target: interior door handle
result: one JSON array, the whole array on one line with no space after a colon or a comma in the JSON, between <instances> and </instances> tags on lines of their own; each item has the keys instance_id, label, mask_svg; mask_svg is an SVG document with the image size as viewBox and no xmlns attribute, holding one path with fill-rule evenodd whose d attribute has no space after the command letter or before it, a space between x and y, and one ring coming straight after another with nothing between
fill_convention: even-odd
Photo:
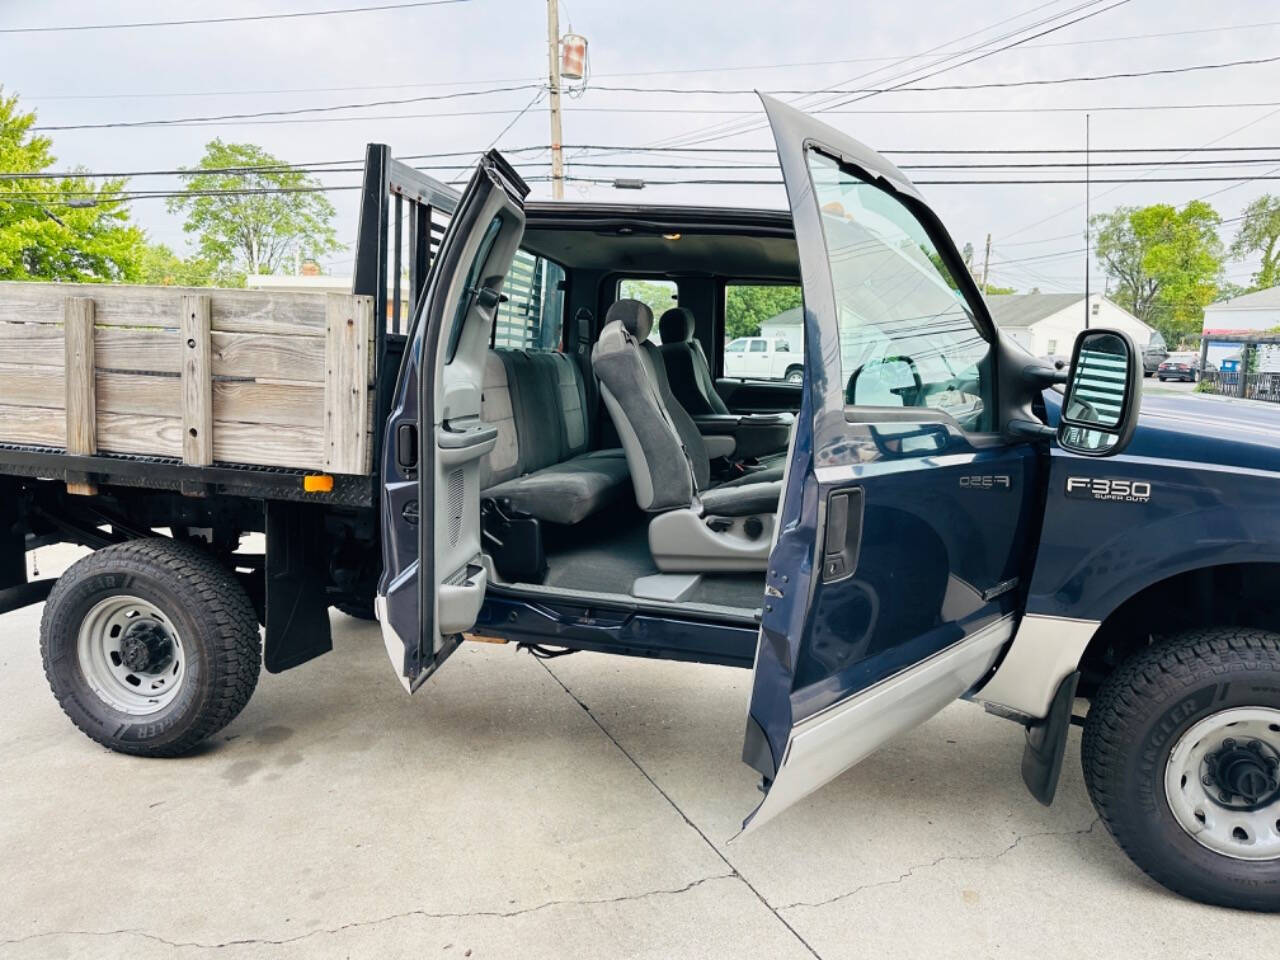
<instances>
[{"instance_id":1,"label":"interior door handle","mask_svg":"<svg viewBox=\"0 0 1280 960\"><path fill-rule=\"evenodd\" d=\"M852 576L857 567L863 520L863 490L860 486L832 491L828 496L826 512L822 580L826 583L842 580Z\"/></svg>"}]
</instances>

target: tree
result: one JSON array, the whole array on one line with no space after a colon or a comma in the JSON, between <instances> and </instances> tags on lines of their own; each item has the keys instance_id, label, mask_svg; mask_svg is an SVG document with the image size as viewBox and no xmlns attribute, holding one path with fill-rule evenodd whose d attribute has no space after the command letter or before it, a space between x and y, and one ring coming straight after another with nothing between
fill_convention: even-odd
<instances>
[{"instance_id":1,"label":"tree","mask_svg":"<svg viewBox=\"0 0 1280 960\"><path fill-rule=\"evenodd\" d=\"M725 333L728 340L744 336L759 336L762 323L787 310L802 306L803 300L801 288L793 285L761 285L731 284L726 287L725 314Z\"/></svg>"},{"instance_id":2,"label":"tree","mask_svg":"<svg viewBox=\"0 0 1280 960\"><path fill-rule=\"evenodd\" d=\"M1168 342L1179 343L1190 333L1200 331L1204 306L1216 299L1224 252L1216 229L1222 219L1210 205L1195 199L1180 210L1165 203L1140 208L1124 207L1092 217L1090 225L1095 232L1096 256L1105 273L1115 284L1115 299L1138 318L1159 330Z\"/></svg>"},{"instance_id":3,"label":"tree","mask_svg":"<svg viewBox=\"0 0 1280 960\"><path fill-rule=\"evenodd\" d=\"M140 263L141 282L150 285L177 286L243 286L243 275L221 273L208 261L199 257L183 259L165 244L149 244L144 247Z\"/></svg>"},{"instance_id":4,"label":"tree","mask_svg":"<svg viewBox=\"0 0 1280 960\"><path fill-rule=\"evenodd\" d=\"M184 193L168 201L169 211L185 213L184 231L196 235L199 256L216 270L225 273L240 270L249 274L272 274L298 259L316 259L341 248L331 224L336 211L322 192L311 192L322 185L316 178L285 165L257 145L228 143L216 138L208 143L198 166L183 175ZM235 173L206 172L218 168L235 168ZM209 191L243 191L235 194L213 195Z\"/></svg>"},{"instance_id":5,"label":"tree","mask_svg":"<svg viewBox=\"0 0 1280 960\"><path fill-rule=\"evenodd\" d=\"M1253 275L1253 289L1266 289L1280 284L1280 197L1268 194L1256 198L1245 210L1241 224L1230 248L1231 255L1238 260L1253 254L1259 254L1261 258L1260 270Z\"/></svg>"},{"instance_id":6,"label":"tree","mask_svg":"<svg viewBox=\"0 0 1280 960\"><path fill-rule=\"evenodd\" d=\"M119 198L125 181L117 178L96 182L81 176L63 178L30 176L0 178L0 280L101 281L137 281L144 239L142 230L131 224L127 207ZM16 96L5 96L0 89L0 170L21 174L40 174L55 164L51 139L30 133L36 117L20 110Z\"/></svg>"},{"instance_id":7,"label":"tree","mask_svg":"<svg viewBox=\"0 0 1280 960\"><path fill-rule=\"evenodd\" d=\"M665 311L677 305L675 284L670 281L655 281L639 279L624 279L619 287L619 295L620 299L634 299L645 303L651 310L654 320L654 337L657 336L657 321Z\"/></svg>"}]
</instances>

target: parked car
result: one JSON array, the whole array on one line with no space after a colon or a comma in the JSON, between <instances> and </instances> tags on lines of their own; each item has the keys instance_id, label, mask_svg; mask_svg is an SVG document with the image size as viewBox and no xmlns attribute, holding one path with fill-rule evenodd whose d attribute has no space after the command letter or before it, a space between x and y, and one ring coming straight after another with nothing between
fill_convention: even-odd
<instances>
[{"instance_id":1,"label":"parked car","mask_svg":"<svg viewBox=\"0 0 1280 960\"><path fill-rule=\"evenodd\" d=\"M1169 357L1167 346L1161 334L1157 331L1153 331L1147 343L1142 349L1142 359L1144 375L1150 377L1155 373L1161 363Z\"/></svg>"},{"instance_id":2,"label":"parked car","mask_svg":"<svg viewBox=\"0 0 1280 960\"><path fill-rule=\"evenodd\" d=\"M1192 353L1174 353L1158 365L1156 375L1161 382L1172 380L1194 382L1199 379L1199 355Z\"/></svg>"},{"instance_id":3,"label":"parked car","mask_svg":"<svg viewBox=\"0 0 1280 960\"><path fill-rule=\"evenodd\" d=\"M759 380L782 380L798 385L803 379L803 357L799 351L793 352L787 339L774 337L738 337L726 345L724 355L724 376L729 378Z\"/></svg>"}]
</instances>

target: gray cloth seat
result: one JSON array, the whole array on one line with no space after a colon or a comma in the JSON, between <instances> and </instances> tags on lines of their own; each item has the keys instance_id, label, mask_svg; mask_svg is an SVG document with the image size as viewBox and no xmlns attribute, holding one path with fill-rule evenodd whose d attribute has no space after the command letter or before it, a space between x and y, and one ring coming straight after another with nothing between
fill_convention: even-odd
<instances>
[{"instance_id":1,"label":"gray cloth seat","mask_svg":"<svg viewBox=\"0 0 1280 960\"><path fill-rule=\"evenodd\" d=\"M606 315L606 324L592 352L592 362L608 410L621 439L640 507L653 513L698 505L701 494L717 488L725 491L711 500L713 504L735 511L725 516L741 516L745 513L731 506L736 495L753 504L752 512L769 512L775 509L780 490L781 468L755 471L719 487L711 487L710 463L699 429L673 393L659 349L647 339L654 323L651 310L638 300L615 301ZM733 493L755 485L770 487L770 492Z\"/></svg>"},{"instance_id":2,"label":"gray cloth seat","mask_svg":"<svg viewBox=\"0 0 1280 960\"><path fill-rule=\"evenodd\" d=\"M508 500L512 509L552 523L575 524L617 502L630 487L628 467L622 450L589 450L594 433L584 373L573 357L557 351L490 350L486 362L482 392L481 416L498 429L498 443L482 464L481 489L483 498Z\"/></svg>"},{"instance_id":3,"label":"gray cloth seat","mask_svg":"<svg viewBox=\"0 0 1280 960\"><path fill-rule=\"evenodd\" d=\"M672 391L678 401L691 416L712 415L730 415L730 411L716 390L702 345L695 336L695 318L688 308L676 307L664 312L659 320L659 333L662 344L660 350Z\"/></svg>"}]
</instances>

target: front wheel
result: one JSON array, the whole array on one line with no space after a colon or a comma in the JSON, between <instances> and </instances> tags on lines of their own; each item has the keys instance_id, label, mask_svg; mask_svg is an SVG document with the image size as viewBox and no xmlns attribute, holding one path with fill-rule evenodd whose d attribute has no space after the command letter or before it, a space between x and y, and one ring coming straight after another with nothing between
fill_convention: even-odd
<instances>
[{"instance_id":1,"label":"front wheel","mask_svg":"<svg viewBox=\"0 0 1280 960\"><path fill-rule=\"evenodd\" d=\"M803 384L803 368L792 368L786 371L785 378L785 382L789 384L798 385Z\"/></svg>"},{"instance_id":2,"label":"front wheel","mask_svg":"<svg viewBox=\"0 0 1280 960\"><path fill-rule=\"evenodd\" d=\"M118 752L145 756L183 755L231 721L248 701L256 685L261 661L258 622L252 605L235 575L194 545L156 537L108 546L78 561L60 577L48 599L41 622L41 647L46 676L60 705L74 723L91 738Z\"/></svg>"},{"instance_id":3,"label":"front wheel","mask_svg":"<svg viewBox=\"0 0 1280 960\"><path fill-rule=\"evenodd\" d=\"M1130 657L1104 682L1089 710L1082 745L1082 765L1091 800L1110 832L1138 866L1167 888L1201 902L1262 911L1280 911L1280 635L1250 628L1215 628L1195 631L1161 642Z\"/></svg>"}]
</instances>

